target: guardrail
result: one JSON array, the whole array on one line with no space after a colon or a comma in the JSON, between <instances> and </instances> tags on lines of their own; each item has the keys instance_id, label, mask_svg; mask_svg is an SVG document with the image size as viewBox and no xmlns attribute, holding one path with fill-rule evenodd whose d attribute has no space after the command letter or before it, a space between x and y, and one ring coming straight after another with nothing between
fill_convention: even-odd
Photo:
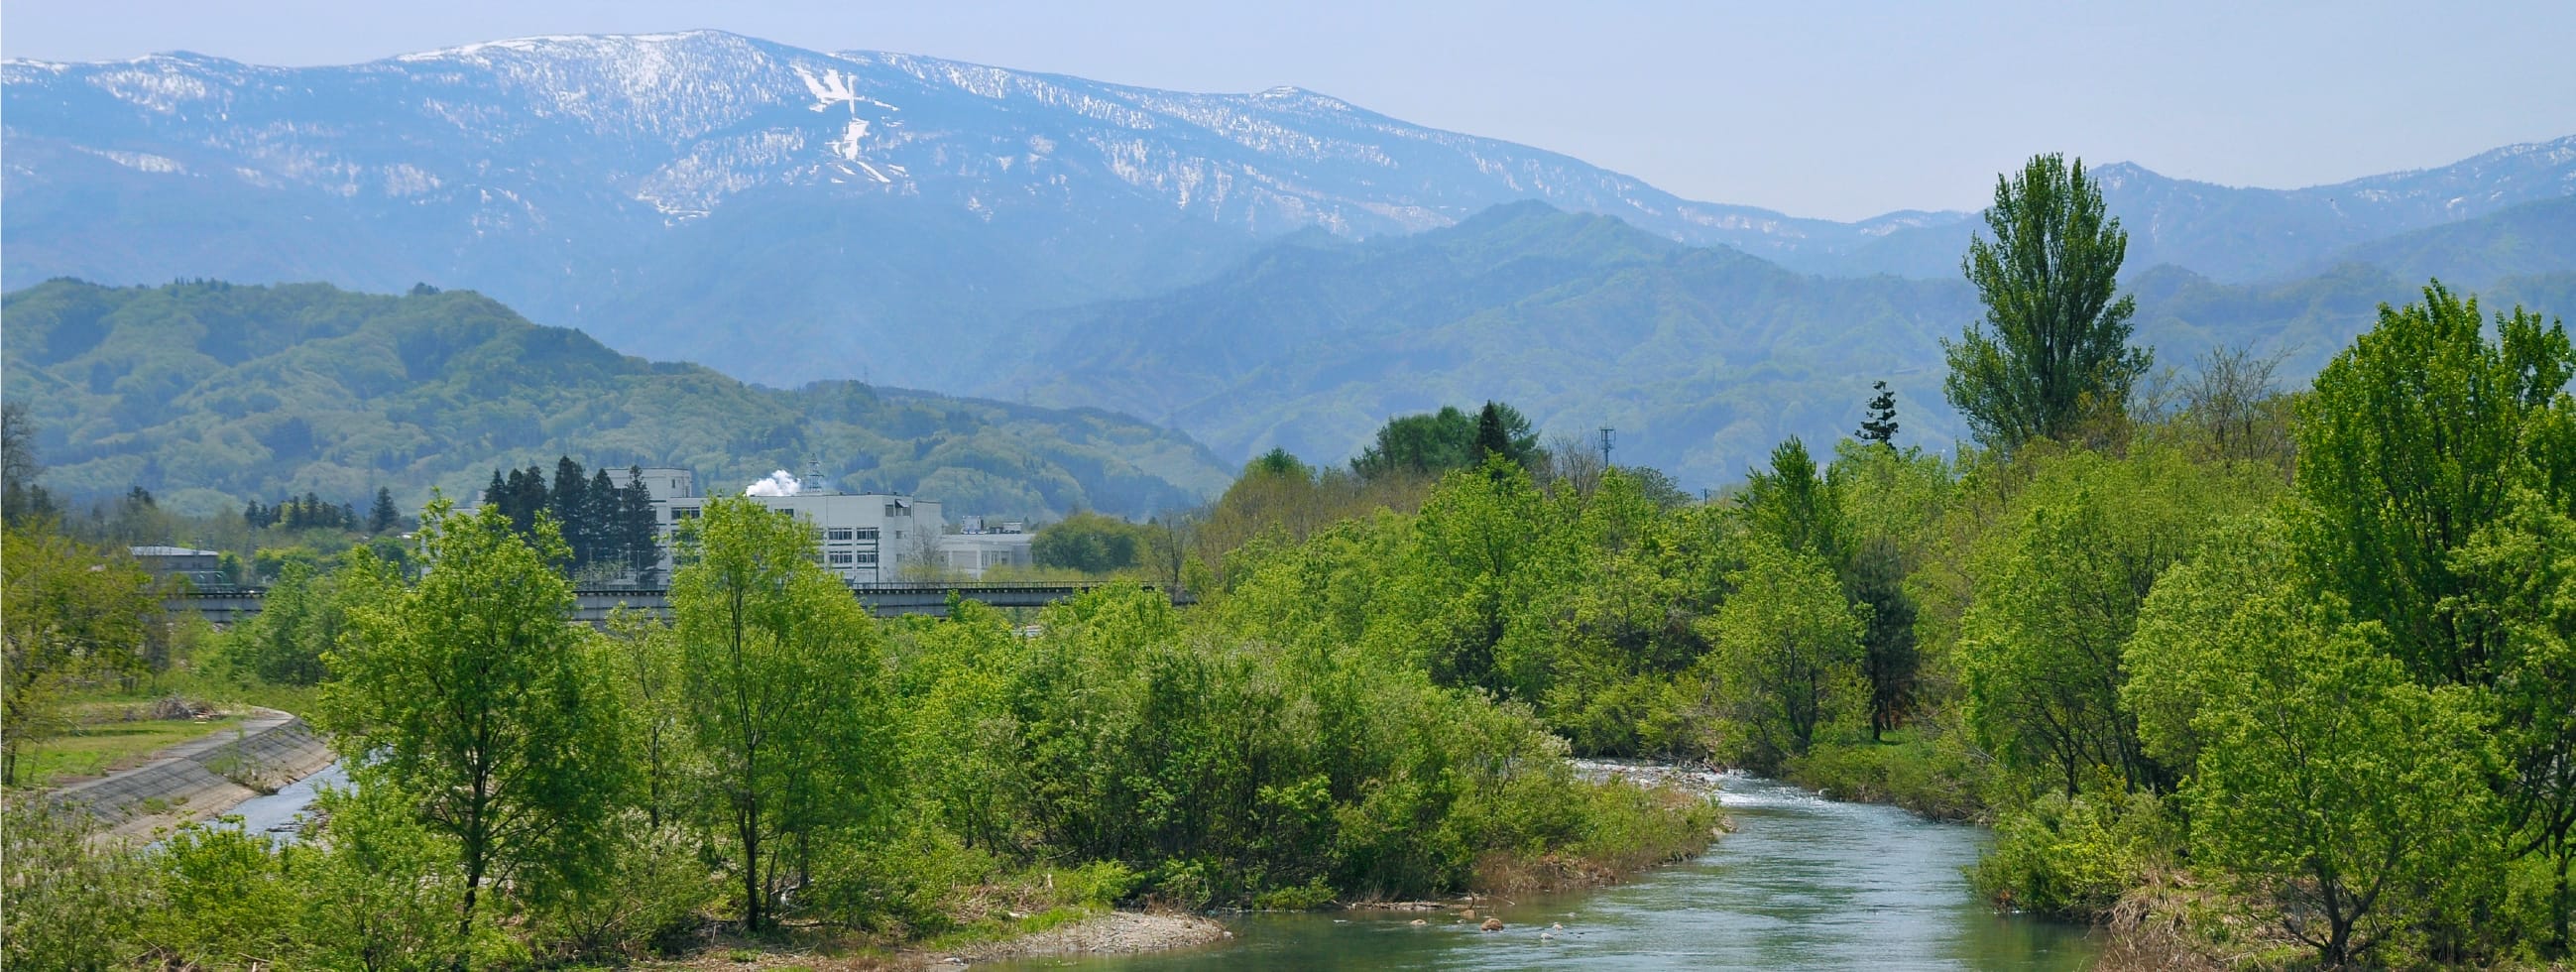
<instances>
[{"instance_id":1,"label":"guardrail","mask_svg":"<svg viewBox=\"0 0 2576 972\"><path fill-rule=\"evenodd\" d=\"M996 581L992 582L891 582L850 585L851 593L877 615L947 615L950 595L996 607L1040 607L1096 589L1126 587L1165 592L1176 606L1192 605L1196 599L1184 590L1168 590L1162 585L1125 581L1080 581L1068 582ZM575 620L599 624L620 607L665 619L670 613L667 588L596 588L575 590ZM266 588L246 587L225 590L194 590L164 603L170 611L190 610L214 622L228 625L258 614Z\"/></svg>"}]
</instances>

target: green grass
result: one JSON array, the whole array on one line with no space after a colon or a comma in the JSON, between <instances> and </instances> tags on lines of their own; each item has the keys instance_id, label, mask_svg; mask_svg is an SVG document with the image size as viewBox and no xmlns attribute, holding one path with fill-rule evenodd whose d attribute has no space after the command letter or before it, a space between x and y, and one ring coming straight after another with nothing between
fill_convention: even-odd
<instances>
[{"instance_id":1,"label":"green grass","mask_svg":"<svg viewBox=\"0 0 2576 972\"><path fill-rule=\"evenodd\" d=\"M76 728L33 744L20 756L22 777L34 786L49 786L68 779L98 775L134 762L159 749L235 728L243 720L237 714L200 720L123 720L125 712L150 704L149 698L76 702L70 711Z\"/></svg>"},{"instance_id":2,"label":"green grass","mask_svg":"<svg viewBox=\"0 0 2576 972\"><path fill-rule=\"evenodd\" d=\"M968 923L923 942L922 947L930 951L952 950L969 945L998 941L1022 935L1033 934L1076 922L1104 913L1106 909L1077 905L1062 905L1018 919L988 918Z\"/></svg>"},{"instance_id":3,"label":"green grass","mask_svg":"<svg viewBox=\"0 0 2576 972\"><path fill-rule=\"evenodd\" d=\"M301 716L310 716L319 693L318 687L254 683L248 684L197 671L173 670L153 677L147 685L142 700L171 695L205 700L227 709L254 706L269 708Z\"/></svg>"}]
</instances>

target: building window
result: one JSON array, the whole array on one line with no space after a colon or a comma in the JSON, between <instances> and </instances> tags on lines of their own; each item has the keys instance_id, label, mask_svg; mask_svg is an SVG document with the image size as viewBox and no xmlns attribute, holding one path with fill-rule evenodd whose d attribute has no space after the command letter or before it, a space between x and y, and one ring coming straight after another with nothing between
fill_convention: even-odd
<instances>
[{"instance_id":1,"label":"building window","mask_svg":"<svg viewBox=\"0 0 2576 972\"><path fill-rule=\"evenodd\" d=\"M852 540L855 532L852 528L842 527L828 529L828 539L835 541L847 541Z\"/></svg>"},{"instance_id":2,"label":"building window","mask_svg":"<svg viewBox=\"0 0 2576 972\"><path fill-rule=\"evenodd\" d=\"M683 508L675 507L672 511L673 522L678 522L685 519L699 518L702 512L701 508Z\"/></svg>"},{"instance_id":3,"label":"building window","mask_svg":"<svg viewBox=\"0 0 2576 972\"><path fill-rule=\"evenodd\" d=\"M834 566L847 566L854 562L852 554L843 552L834 552L829 555L829 563Z\"/></svg>"},{"instance_id":4,"label":"building window","mask_svg":"<svg viewBox=\"0 0 2576 972\"><path fill-rule=\"evenodd\" d=\"M864 565L872 565L878 563L878 555L873 552L863 552L853 555L856 559L856 563Z\"/></svg>"},{"instance_id":5,"label":"building window","mask_svg":"<svg viewBox=\"0 0 2576 972\"><path fill-rule=\"evenodd\" d=\"M857 528L856 533L856 540L876 542L879 538L879 528Z\"/></svg>"}]
</instances>

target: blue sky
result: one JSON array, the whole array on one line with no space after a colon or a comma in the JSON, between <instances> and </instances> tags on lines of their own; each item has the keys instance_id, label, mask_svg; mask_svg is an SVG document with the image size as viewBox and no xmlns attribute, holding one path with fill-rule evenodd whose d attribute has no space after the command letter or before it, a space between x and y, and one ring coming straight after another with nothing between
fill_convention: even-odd
<instances>
[{"instance_id":1,"label":"blue sky","mask_svg":"<svg viewBox=\"0 0 2576 972\"><path fill-rule=\"evenodd\" d=\"M1186 91L1249 91L1293 83L1411 121L1553 149L1632 174L1683 196L1846 220L1898 208L1976 208L1988 197L1994 174L2036 151L2067 151L2095 163L2129 160L2170 175L2238 185L2301 186L2453 161L2491 147L2576 133L2576 2L2436 4L2219 2L2105 3L1322 2L1255 4L1212 2L1055 3L918 0L908 3L463 0L410 4L132 0L10 0L0 11L0 51L12 57L97 61L178 48L270 65L347 63L461 43L537 33L634 32L713 27L815 49L890 49Z\"/></svg>"}]
</instances>

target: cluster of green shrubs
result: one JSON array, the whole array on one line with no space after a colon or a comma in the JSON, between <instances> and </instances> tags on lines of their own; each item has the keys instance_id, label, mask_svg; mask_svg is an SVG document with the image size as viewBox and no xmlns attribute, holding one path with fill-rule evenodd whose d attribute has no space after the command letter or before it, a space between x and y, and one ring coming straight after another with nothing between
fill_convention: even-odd
<instances>
[{"instance_id":1,"label":"cluster of green shrubs","mask_svg":"<svg viewBox=\"0 0 2576 972\"><path fill-rule=\"evenodd\" d=\"M671 622L622 617L602 631L564 623L571 604L550 522L524 534L499 511L427 510L421 536L437 568L414 580L361 548L327 574L295 574L260 620L220 635L214 654L236 678L319 682L313 721L336 738L355 786L324 797L322 824L294 845L220 828L188 827L150 849L88 840L26 804L9 853L11 966L79 939L102 956L198 966L509 967L636 957L681 946L720 920L743 930L886 942L1011 929L987 903L1038 916L1141 900L1181 907L1309 908L1338 901L1449 894L1536 860L1587 881L1703 848L1717 819L1705 798L1577 778L1563 743L1523 707L1436 682L1407 659L1334 642L1272 640L1246 612L1182 612L1154 591L1104 588L1022 620L964 601L945 619L872 620L810 558L811 531L746 501L717 503L685 536Z\"/></svg>"}]
</instances>

